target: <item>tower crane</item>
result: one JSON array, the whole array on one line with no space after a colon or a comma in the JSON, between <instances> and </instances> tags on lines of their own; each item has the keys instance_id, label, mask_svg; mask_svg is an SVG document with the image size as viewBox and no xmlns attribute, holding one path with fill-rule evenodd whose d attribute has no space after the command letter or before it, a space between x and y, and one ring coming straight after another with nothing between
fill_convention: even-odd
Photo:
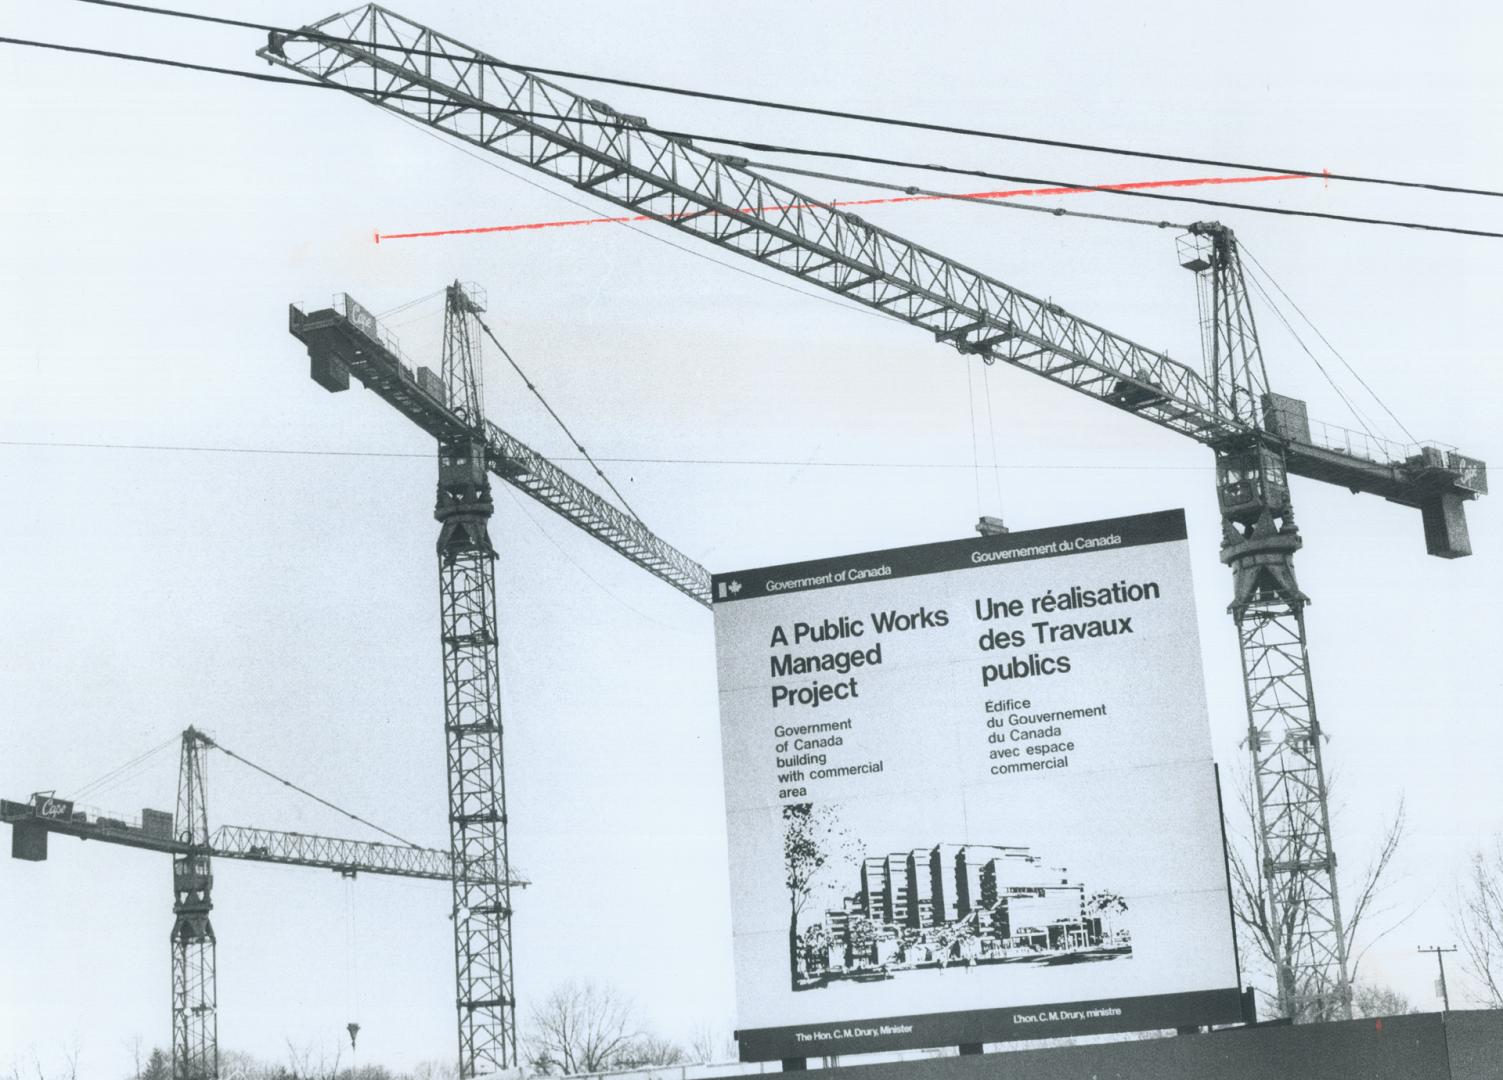
<instances>
[{"instance_id":1,"label":"tower crane","mask_svg":"<svg viewBox=\"0 0 1503 1080\"><path fill-rule=\"evenodd\" d=\"M206 753L219 746L207 735L189 726L182 734L176 814L144 809L139 820L87 811L52 792L38 792L25 801L0 800L0 820L12 826L12 857L30 862L47 860L49 835L56 834L172 855L174 924L170 936L172 956L172 1067L174 1080L218 1080L216 937L211 921L213 881L212 860L220 858L329 869L350 877L362 873L446 881L456 878L455 864L448 852L411 845L351 840L247 826L224 825L208 830Z\"/></svg>"},{"instance_id":2,"label":"tower crane","mask_svg":"<svg viewBox=\"0 0 1503 1080\"><path fill-rule=\"evenodd\" d=\"M511 909L494 578L495 553L487 527L493 508L489 478L493 472L632 561L703 604L710 604L709 575L704 568L654 535L645 526L484 417L480 389L480 332L490 333L480 318L486 304L480 289L455 282L446 288L441 372L411 365L397 342L361 304L341 293L329 308L306 312L294 304L289 311L289 331L308 347L311 378L331 393L348 389L352 375L437 440L438 448L437 520L448 777L448 805L454 866L454 927L460 1076L469 1078L482 1069L503 1069L517 1065L514 985L511 958Z\"/></svg>"},{"instance_id":3,"label":"tower crane","mask_svg":"<svg viewBox=\"0 0 1503 1080\"><path fill-rule=\"evenodd\" d=\"M1279 1003L1286 1014L1303 1019L1350 1013L1346 948L1329 827L1319 723L1311 684L1304 613L1309 600L1295 579L1293 558L1302 543L1290 499L1289 475L1326 482L1419 509L1428 552L1447 559L1470 554L1464 503L1487 492L1485 465L1450 448L1314 435L1302 403L1270 391L1232 230L1211 222L1189 226L1182 261L1198 278L1206 352L1201 372L1041 299L761 175L741 158L709 152L595 99L589 99L377 5L364 5L289 33L273 32L258 56L612 203L919 328L965 355L1009 364L1198 441L1213 450L1222 523L1221 557L1234 573L1231 613L1238 632L1247 705L1246 741L1254 772L1264 877L1286 948L1277 973ZM640 549L601 537L703 603L678 557L641 557ZM507 475L513 460L487 441L488 464L519 486L541 481Z\"/></svg>"}]
</instances>

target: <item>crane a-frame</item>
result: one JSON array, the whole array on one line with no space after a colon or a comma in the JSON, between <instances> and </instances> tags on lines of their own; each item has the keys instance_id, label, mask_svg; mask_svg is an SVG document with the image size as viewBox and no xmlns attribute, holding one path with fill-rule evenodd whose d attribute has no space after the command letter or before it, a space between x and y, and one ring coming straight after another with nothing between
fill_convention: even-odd
<instances>
[{"instance_id":1,"label":"crane a-frame","mask_svg":"<svg viewBox=\"0 0 1503 1080\"><path fill-rule=\"evenodd\" d=\"M1294 520L1287 479L1292 473L1420 509L1429 553L1448 558L1470 553L1463 504L1486 492L1486 466L1449 448L1315 437L1300 402L1270 392L1231 230L1208 222L1189 227L1190 250L1182 262L1200 276L1206 352L1203 374L1038 298L756 173L742 159L711 153L594 99L587 99L379 6L366 5L287 34L274 32L258 56L748 258L923 329L963 353L1010 364L1204 443L1215 452L1223 532L1221 557L1234 573L1232 612L1241 646L1264 875L1285 949L1277 974L1279 1003L1287 1014L1307 1019L1349 1012L1346 946L1329 831L1319 723L1310 678L1304 619L1307 596L1296 583L1292 558L1303 542Z\"/></svg>"},{"instance_id":2,"label":"crane a-frame","mask_svg":"<svg viewBox=\"0 0 1503 1080\"><path fill-rule=\"evenodd\" d=\"M418 846L344 839L255 827L223 825L211 831L208 826L206 753L218 745L207 735L189 726L182 734L176 813L144 810L139 820L89 812L52 792L39 793L24 801L0 800L0 821L12 825L12 857L28 861L47 860L49 835L56 834L172 855L173 863L174 922L170 937L172 960L172 1080L219 1080L216 937L211 920L213 883L212 860L219 858L327 869L352 877L360 873L448 881L457 876L450 853Z\"/></svg>"}]
</instances>

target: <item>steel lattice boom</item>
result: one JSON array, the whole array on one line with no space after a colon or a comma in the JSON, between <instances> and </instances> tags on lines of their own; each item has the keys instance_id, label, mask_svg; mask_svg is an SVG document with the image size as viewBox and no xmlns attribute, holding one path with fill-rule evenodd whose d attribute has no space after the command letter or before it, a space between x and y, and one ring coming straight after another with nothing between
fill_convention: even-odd
<instances>
[{"instance_id":1,"label":"steel lattice boom","mask_svg":"<svg viewBox=\"0 0 1503 1080\"><path fill-rule=\"evenodd\" d=\"M665 135L599 101L584 98L375 4L316 22L304 34L276 35L257 55L548 175L594 195L929 331L963 353L1002 360L1208 444L1271 425L1256 422L1269 403L1249 399L1230 409L1227 389L1167 356L1073 315L1065 310L756 173L740 159L702 151L686 139ZM1369 439L1355 442L1338 428L1313 436L1308 427L1278 432L1287 445L1287 471L1424 509L1427 540L1434 554L1466 554L1463 501L1487 490L1484 465L1440 446L1402 446Z\"/></svg>"},{"instance_id":2,"label":"steel lattice boom","mask_svg":"<svg viewBox=\"0 0 1503 1080\"><path fill-rule=\"evenodd\" d=\"M313 379L330 391L347 389L351 374L442 444L476 444L487 469L630 560L702 604L710 605L710 578L705 568L652 533L649 529L492 422L478 416L472 425L457 407L451 409L449 387L438 375L408 363L398 344L359 303L340 293L329 308L308 312L293 304L289 310L289 330L310 349Z\"/></svg>"},{"instance_id":3,"label":"steel lattice boom","mask_svg":"<svg viewBox=\"0 0 1503 1080\"><path fill-rule=\"evenodd\" d=\"M438 849L349 839L247 826L221 825L211 831L206 854L211 858L326 869L343 874L370 874L448 881L457 876L450 853ZM98 814L92 817L85 810L73 809L65 820L39 817L35 801L0 800L0 822L44 832L176 855L185 855L193 848L168 832L152 831L151 827L118 815ZM515 875L509 879L512 887L526 886L526 879ZM481 866L471 870L472 876L484 874Z\"/></svg>"},{"instance_id":4,"label":"steel lattice boom","mask_svg":"<svg viewBox=\"0 0 1503 1080\"><path fill-rule=\"evenodd\" d=\"M460 876L449 853L435 849L346 839L225 824L213 832L210 846L215 857L329 869L346 874L366 873L445 881ZM469 876L484 876L486 868L478 866L467 870ZM523 883L512 878L512 885Z\"/></svg>"},{"instance_id":5,"label":"steel lattice boom","mask_svg":"<svg viewBox=\"0 0 1503 1080\"><path fill-rule=\"evenodd\" d=\"M634 212L644 214L924 328L962 350L1001 358L1205 440L1224 428L1204 379L1181 364L1039 299L743 168L735 160L698 149L686 140L660 134L606 106L519 70L496 66L494 58L374 4L312 25L319 33L364 43L279 36L259 55L543 172Z\"/></svg>"}]
</instances>

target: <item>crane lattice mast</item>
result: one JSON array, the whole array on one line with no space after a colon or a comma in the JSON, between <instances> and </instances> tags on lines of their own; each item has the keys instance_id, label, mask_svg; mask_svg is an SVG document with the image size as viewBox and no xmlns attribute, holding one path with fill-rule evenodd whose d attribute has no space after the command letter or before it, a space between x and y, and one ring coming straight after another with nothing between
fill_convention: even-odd
<instances>
[{"instance_id":1,"label":"crane lattice mast","mask_svg":"<svg viewBox=\"0 0 1503 1080\"><path fill-rule=\"evenodd\" d=\"M1245 744L1250 754L1258 823L1257 853L1266 890L1268 925L1277 943L1276 990L1280 1011L1297 1019L1350 1018L1348 939L1341 912L1322 753L1322 734L1315 710L1304 615L1308 598L1297 585L1292 558L1302 545L1288 489L1285 441L1277 432L1299 420L1295 402L1271 395L1234 234L1219 223L1196 223L1180 242L1182 265L1196 273L1207 374L1224 412L1244 420L1246 429L1215 444L1219 504L1223 530L1221 560L1234 571L1233 599L1228 608L1238 632L1248 720Z\"/></svg>"},{"instance_id":2,"label":"crane lattice mast","mask_svg":"<svg viewBox=\"0 0 1503 1080\"><path fill-rule=\"evenodd\" d=\"M483 308L479 298L456 283L446 289L445 329L440 390L465 428L460 437L440 440L438 450L438 548L451 849L457 872L453 882L456 979L461 1076L472 1076L479 1067L503 1069L516 1065L515 1005L511 942L511 896L506 881L509 870L494 568L497 555L489 538L488 523L493 511L480 399L478 338L472 320Z\"/></svg>"},{"instance_id":3,"label":"crane lattice mast","mask_svg":"<svg viewBox=\"0 0 1503 1080\"><path fill-rule=\"evenodd\" d=\"M1207 350L1205 375L1048 302L758 174L741 158L717 154L495 58L377 5L365 5L289 34L273 33L259 56L628 209L920 328L964 354L1008 363L1207 444L1215 451L1224 532L1222 558L1234 571L1233 613L1241 646L1248 707L1248 738L1258 790L1263 868L1287 942L1278 977L1280 1002L1289 1014L1308 1018L1347 1010L1345 938L1337 894L1303 615L1308 599L1294 581L1292 557L1302 542L1288 501L1288 475L1308 477L1420 509L1429 553L1449 558L1470 554L1463 504L1487 491L1485 464L1441 445L1402 446L1329 429L1315 438L1301 403L1269 392L1232 234L1216 225L1192 226L1191 239L1205 241L1202 314ZM642 564L690 592L657 565Z\"/></svg>"},{"instance_id":4,"label":"crane lattice mast","mask_svg":"<svg viewBox=\"0 0 1503 1080\"><path fill-rule=\"evenodd\" d=\"M173 854L174 924L171 934L172 956L172 1056L174 1080L218 1080L216 941L209 916L212 909L212 877L206 799L206 777L202 754L208 742L191 726L183 734L176 813L176 838L184 849Z\"/></svg>"},{"instance_id":5,"label":"crane lattice mast","mask_svg":"<svg viewBox=\"0 0 1503 1080\"><path fill-rule=\"evenodd\" d=\"M447 287L441 372L411 367L396 342L359 303L340 295L331 308L305 313L294 306L290 311L290 331L309 347L312 377L331 392L348 388L351 373L435 437L438 443L437 540L451 853L454 866L454 938L460 1076L513 1067L517 1061L511 938L511 906L494 571L497 556L487 528L494 507L489 476L494 471L687 592L709 594L705 572L530 449L484 420L478 319L485 301L477 288L456 283Z\"/></svg>"}]
</instances>

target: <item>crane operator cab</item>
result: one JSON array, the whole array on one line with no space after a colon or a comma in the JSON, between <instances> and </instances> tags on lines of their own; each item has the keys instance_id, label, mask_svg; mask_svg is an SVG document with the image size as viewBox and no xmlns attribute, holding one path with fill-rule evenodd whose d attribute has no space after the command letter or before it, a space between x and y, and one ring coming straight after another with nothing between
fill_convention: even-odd
<instances>
[{"instance_id":1,"label":"crane operator cab","mask_svg":"<svg viewBox=\"0 0 1503 1080\"><path fill-rule=\"evenodd\" d=\"M1219 506L1224 518L1245 528L1254 524L1265 510L1274 517L1284 517L1290 506L1287 475L1283 453L1259 440L1238 448L1219 450L1217 457L1217 477Z\"/></svg>"},{"instance_id":2,"label":"crane operator cab","mask_svg":"<svg viewBox=\"0 0 1503 1080\"><path fill-rule=\"evenodd\" d=\"M440 443L439 451L439 504L441 509L459 509L469 505L484 502L489 510L490 492L484 444L475 440Z\"/></svg>"}]
</instances>

